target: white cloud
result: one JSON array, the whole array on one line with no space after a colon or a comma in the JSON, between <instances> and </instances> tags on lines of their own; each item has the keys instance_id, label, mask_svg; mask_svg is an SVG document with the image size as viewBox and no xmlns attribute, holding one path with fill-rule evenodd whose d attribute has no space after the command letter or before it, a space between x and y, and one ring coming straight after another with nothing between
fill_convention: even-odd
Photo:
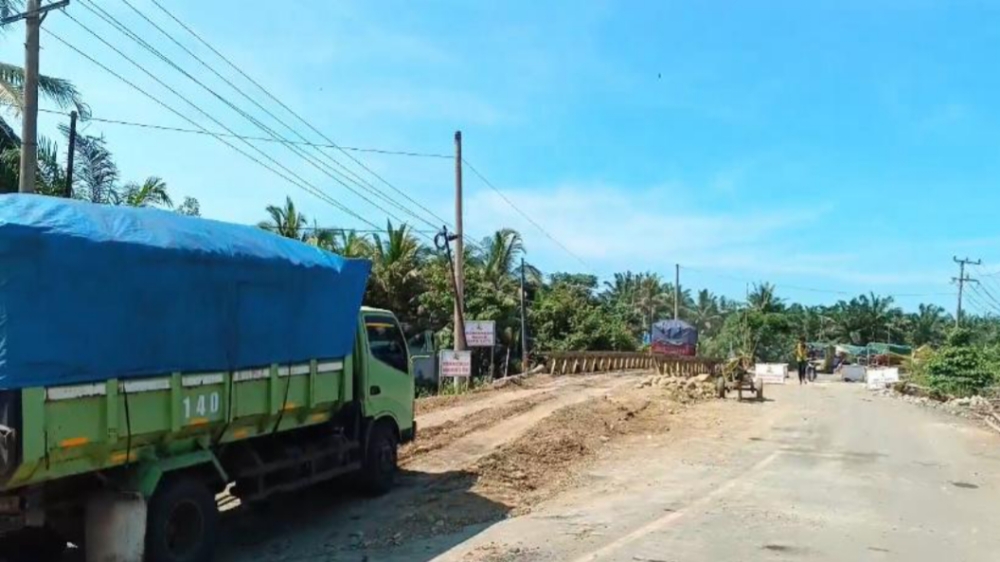
<instances>
[{"instance_id":1,"label":"white cloud","mask_svg":"<svg viewBox=\"0 0 1000 562\"><path fill-rule=\"evenodd\" d=\"M603 278L623 269L669 272L676 263L735 280L754 281L764 279L812 288L847 291L893 289L902 286L936 285L948 277L945 271L887 267L873 263L867 248L819 246L809 232L829 225L823 220L828 210L811 206L796 208L746 208L731 212L706 210L678 203L687 186L664 185L638 191L603 184L564 184L554 188L503 190L503 194ZM530 259L548 272L561 269L581 270L579 262L547 237L491 190L480 190L466 196L466 229L477 236L506 225L517 229L524 235Z\"/></svg>"},{"instance_id":2,"label":"white cloud","mask_svg":"<svg viewBox=\"0 0 1000 562\"><path fill-rule=\"evenodd\" d=\"M811 222L818 217L816 211L801 209L748 210L740 213L722 213L683 208L677 205L679 186L664 186L641 190L628 190L605 185L566 185L550 189L527 189L504 191L504 195L542 226L573 253L596 268L656 268L677 262L695 262L717 253L763 243L779 233ZM529 243L529 247L564 264L565 253L493 191L481 190L466 198L466 222L482 232L507 225L519 229Z\"/></svg>"}]
</instances>

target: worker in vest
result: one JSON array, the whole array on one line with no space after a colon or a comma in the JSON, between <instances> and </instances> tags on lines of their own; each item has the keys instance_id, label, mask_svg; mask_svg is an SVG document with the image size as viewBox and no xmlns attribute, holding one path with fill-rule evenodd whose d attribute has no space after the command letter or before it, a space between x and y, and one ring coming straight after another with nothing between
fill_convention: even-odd
<instances>
[{"instance_id":1,"label":"worker in vest","mask_svg":"<svg viewBox=\"0 0 1000 562\"><path fill-rule=\"evenodd\" d=\"M800 336L799 340L796 346L795 354L798 370L798 374L800 385L806 383L806 377L809 353L804 337Z\"/></svg>"}]
</instances>

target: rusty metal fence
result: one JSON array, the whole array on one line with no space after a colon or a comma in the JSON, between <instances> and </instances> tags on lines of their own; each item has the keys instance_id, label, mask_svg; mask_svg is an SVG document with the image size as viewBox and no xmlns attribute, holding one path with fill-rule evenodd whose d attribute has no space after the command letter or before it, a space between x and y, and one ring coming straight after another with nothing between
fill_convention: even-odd
<instances>
[{"instance_id":1,"label":"rusty metal fence","mask_svg":"<svg viewBox=\"0 0 1000 562\"><path fill-rule=\"evenodd\" d=\"M594 352L552 352L539 354L545 359L546 371L553 375L560 375L607 372L629 370L651 370L661 374L680 376L690 376L713 372L719 362L715 360L698 357L671 356L641 352Z\"/></svg>"}]
</instances>

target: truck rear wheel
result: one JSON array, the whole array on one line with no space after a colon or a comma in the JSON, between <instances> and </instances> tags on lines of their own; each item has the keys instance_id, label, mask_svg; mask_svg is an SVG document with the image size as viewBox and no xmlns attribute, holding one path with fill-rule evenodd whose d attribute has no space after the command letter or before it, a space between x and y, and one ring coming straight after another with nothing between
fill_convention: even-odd
<instances>
[{"instance_id":1,"label":"truck rear wheel","mask_svg":"<svg viewBox=\"0 0 1000 562\"><path fill-rule=\"evenodd\" d=\"M397 472L398 448L398 440L393 430L388 424L378 423L372 429L366 449L362 477L365 490L371 495L380 495L389 491L393 486Z\"/></svg>"},{"instance_id":2,"label":"truck rear wheel","mask_svg":"<svg viewBox=\"0 0 1000 562\"><path fill-rule=\"evenodd\" d=\"M209 562L213 556L218 525L218 511L214 497L206 485L192 476L165 480L151 498L148 506L145 559L149 562Z\"/></svg>"}]
</instances>

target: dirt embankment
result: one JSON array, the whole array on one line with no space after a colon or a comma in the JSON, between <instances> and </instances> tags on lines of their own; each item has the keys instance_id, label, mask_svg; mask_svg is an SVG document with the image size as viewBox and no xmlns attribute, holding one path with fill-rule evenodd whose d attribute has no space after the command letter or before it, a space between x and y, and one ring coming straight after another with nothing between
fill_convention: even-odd
<instances>
[{"instance_id":1,"label":"dirt embankment","mask_svg":"<svg viewBox=\"0 0 1000 562\"><path fill-rule=\"evenodd\" d=\"M402 472L398 489L383 497L372 500L355 499L338 508L322 504L313 511L299 505L295 511L312 513L296 518L294 537L283 533L275 539L257 537L253 549L269 548L280 554L260 562L324 556L343 551L365 552L404 545L420 538L456 533L476 524L482 524L529 511L537 503L575 484L585 467L605 448L624 436L670 432L688 416L674 416L693 402L713 395L707 385L647 383L649 376L620 374L615 376L543 379L509 390L488 391L433 401L421 408L425 415L432 413L437 424L419 428L417 441L401 450ZM238 560L247 550L221 560Z\"/></svg>"}]
</instances>

